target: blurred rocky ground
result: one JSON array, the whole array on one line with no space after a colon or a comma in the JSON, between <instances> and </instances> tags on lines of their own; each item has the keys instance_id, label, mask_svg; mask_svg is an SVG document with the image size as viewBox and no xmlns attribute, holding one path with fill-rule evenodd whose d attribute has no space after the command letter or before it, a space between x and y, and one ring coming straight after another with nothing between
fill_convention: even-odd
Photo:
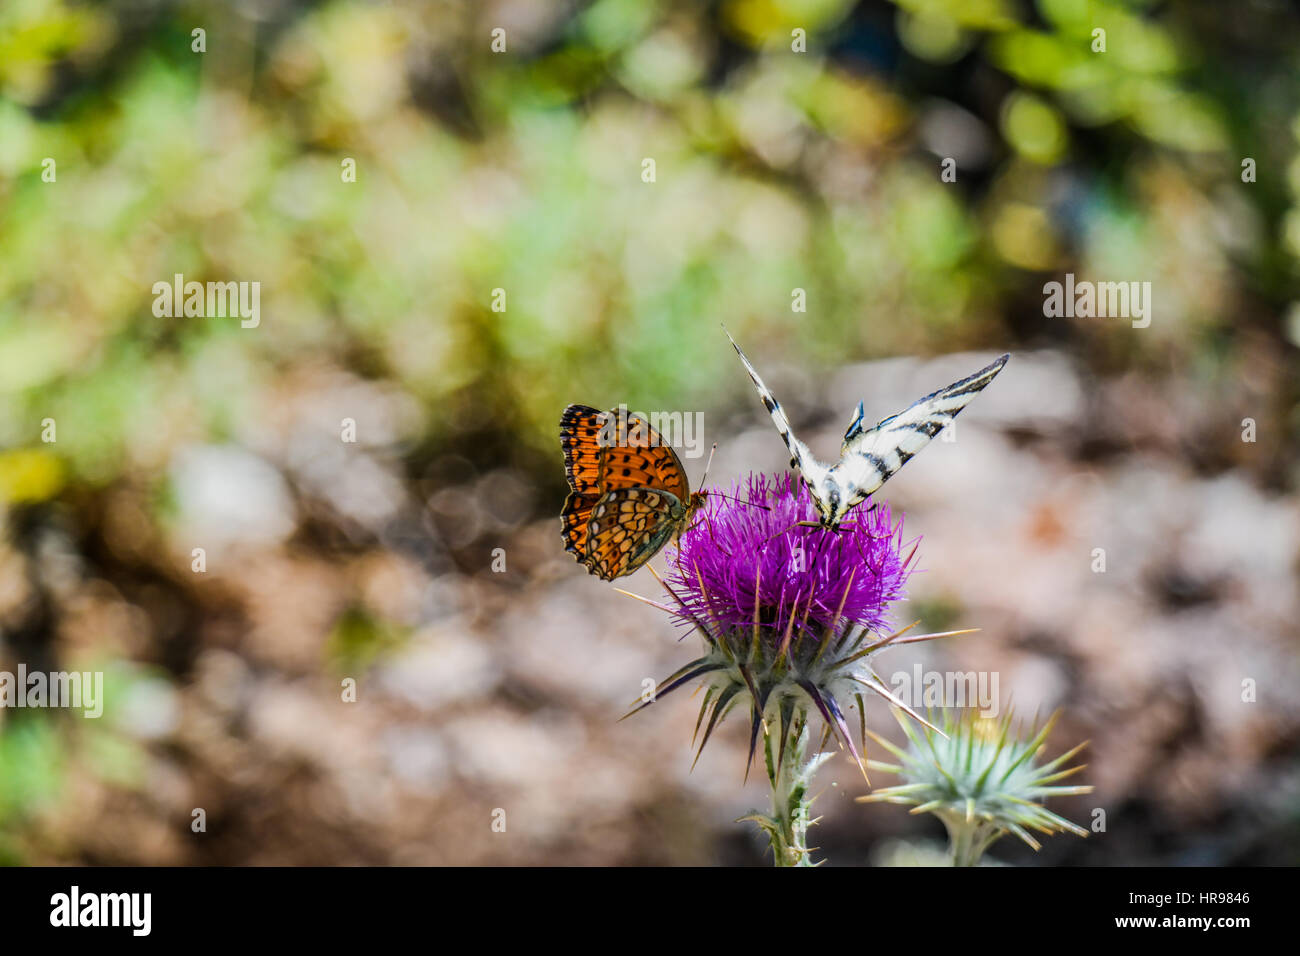
<instances>
[{"instance_id":1,"label":"blurred rocky ground","mask_svg":"<svg viewBox=\"0 0 1300 956\"><path fill-rule=\"evenodd\" d=\"M91 669L109 648L111 704L100 723L62 714L39 724L9 711L0 768L25 775L27 797L0 814L0 844L9 858L31 863L164 864L763 864L764 846L737 817L766 799L760 770L744 784L744 721L725 724L692 772L690 740L697 708L682 695L619 723L646 678L666 677L696 649L665 617L586 574L560 547L552 477L498 471L435 487L409 483L385 433L364 424L402 418L403 402L378 384L327 376L302 382L238 444L194 446L174 466L172 520L163 536L143 534L141 491L124 485L82 508L12 512L0 612L13 658ZM972 670L998 674L1001 703L1025 715L1064 711L1048 745L1057 752L1087 738L1085 781L1097 790L1053 807L1086 827L1104 809L1106 832L1050 838L1039 854L1004 842L992 856L1019 864L1294 864L1300 857L1300 650L1297 641L1300 506L1269 486L1276 437L1241 442L1238 401L1205 402L1179 385L1090 376L1060 351L1017 352L1001 378L958 419L953 442L938 440L885 487L920 543L920 567L896 623L980 627L980 633L886 654L879 671ZM769 381L815 449L829 457L859 396L881 417L985 361L985 353L851 365L824 376L766 360ZM822 773L815 842L833 865L921 859L941 827L891 806L854 804L867 785L843 755ZM782 447L756 400L738 383L732 405L706 418L707 440L720 442L709 485L725 485L748 470L782 470ZM361 414L363 442L342 445L331 429L338 395ZM872 708L869 725L893 739L900 734L883 705ZM645 570L619 583L648 596L658 587ZM193 541L207 543L207 572L192 571ZM1200 444L1208 466L1189 465L1183 446ZM343 700L346 679L356 680L356 702ZM204 811L206 831L193 832L196 807Z\"/></svg>"}]
</instances>

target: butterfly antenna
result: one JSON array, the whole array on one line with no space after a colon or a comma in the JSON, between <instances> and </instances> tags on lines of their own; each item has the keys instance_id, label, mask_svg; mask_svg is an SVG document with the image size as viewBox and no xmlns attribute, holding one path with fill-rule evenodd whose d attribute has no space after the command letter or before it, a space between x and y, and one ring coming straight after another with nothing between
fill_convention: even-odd
<instances>
[{"instance_id":1,"label":"butterfly antenna","mask_svg":"<svg viewBox=\"0 0 1300 956\"><path fill-rule=\"evenodd\" d=\"M711 449L709 457L706 463L705 471L699 483L699 487L703 489L717 446L717 442L714 442Z\"/></svg>"},{"instance_id":2,"label":"butterfly antenna","mask_svg":"<svg viewBox=\"0 0 1300 956\"><path fill-rule=\"evenodd\" d=\"M770 511L770 507L734 497L721 492L714 491L709 494L735 501L748 506L759 508ZM718 444L714 442L711 449L709 457L706 463L705 471L699 483L699 487L703 489Z\"/></svg>"},{"instance_id":3,"label":"butterfly antenna","mask_svg":"<svg viewBox=\"0 0 1300 956\"><path fill-rule=\"evenodd\" d=\"M770 511L770 507L723 493L716 491L710 491L709 495L731 500L741 504L760 509Z\"/></svg>"}]
</instances>

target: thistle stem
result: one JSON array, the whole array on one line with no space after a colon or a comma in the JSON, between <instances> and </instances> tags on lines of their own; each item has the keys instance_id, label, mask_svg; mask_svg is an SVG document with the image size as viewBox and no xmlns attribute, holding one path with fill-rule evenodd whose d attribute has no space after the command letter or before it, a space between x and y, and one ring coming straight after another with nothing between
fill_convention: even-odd
<instances>
[{"instance_id":1,"label":"thistle stem","mask_svg":"<svg viewBox=\"0 0 1300 956\"><path fill-rule=\"evenodd\" d=\"M812 866L806 838L811 800L807 797L812 775L820 761L817 757L805 762L809 733L806 714L800 710L795 716L786 732L784 756L777 766L781 743L779 736L769 731L764 733L766 766L772 793L772 811L768 831L774 856L774 865L778 867L795 866Z\"/></svg>"},{"instance_id":2,"label":"thistle stem","mask_svg":"<svg viewBox=\"0 0 1300 956\"><path fill-rule=\"evenodd\" d=\"M1002 833L982 819L968 821L963 817L944 814L940 815L949 833L949 853L951 865L957 867L978 866L985 851Z\"/></svg>"}]
</instances>

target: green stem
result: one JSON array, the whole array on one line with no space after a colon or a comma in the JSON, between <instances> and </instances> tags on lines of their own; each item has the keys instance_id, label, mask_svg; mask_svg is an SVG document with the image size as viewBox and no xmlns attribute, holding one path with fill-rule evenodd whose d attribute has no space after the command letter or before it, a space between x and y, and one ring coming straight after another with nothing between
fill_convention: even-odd
<instances>
[{"instance_id":1,"label":"green stem","mask_svg":"<svg viewBox=\"0 0 1300 956\"><path fill-rule=\"evenodd\" d=\"M768 830L774 855L774 866L812 866L806 838L811 800L807 797L812 774L819 760L805 762L809 732L805 713L799 712L792 721L786 736L784 757L779 768L775 765L781 742L770 731L764 734L766 765L772 793L772 811Z\"/></svg>"},{"instance_id":2,"label":"green stem","mask_svg":"<svg viewBox=\"0 0 1300 956\"><path fill-rule=\"evenodd\" d=\"M949 854L952 867L978 866L985 851L1001 834L997 829L984 821L978 820L967 821L962 817L943 816L942 819L949 833Z\"/></svg>"}]
</instances>

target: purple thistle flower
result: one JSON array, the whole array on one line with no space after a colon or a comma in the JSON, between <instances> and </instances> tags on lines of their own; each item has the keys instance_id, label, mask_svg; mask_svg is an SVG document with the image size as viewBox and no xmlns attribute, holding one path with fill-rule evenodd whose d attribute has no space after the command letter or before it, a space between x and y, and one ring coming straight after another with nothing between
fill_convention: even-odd
<instances>
[{"instance_id":1,"label":"purple thistle flower","mask_svg":"<svg viewBox=\"0 0 1300 956\"><path fill-rule=\"evenodd\" d=\"M857 506L836 530L821 528L811 495L793 475L776 478L752 474L732 487L734 499L711 493L667 555L670 571L660 582L668 594L668 604L624 592L668 613L703 637L703 654L680 667L635 704L627 716L649 707L677 689L695 683L704 690L696 723L697 761L718 725L733 711L748 709L750 722L746 777L762 737L764 763L772 789L772 813L756 811L746 816L767 833L777 865L813 865L806 842L812 774L830 755L819 746L811 757L810 715L819 715L829 736L853 757L866 779L866 696L876 694L941 736L945 736L884 683L872 665L875 655L898 646L970 633L970 629L907 635L917 623L883 635L891 602L902 599L916 548L903 557L902 517L895 523L888 505ZM853 707L857 711L861 749L855 744L847 717Z\"/></svg>"},{"instance_id":2,"label":"purple thistle flower","mask_svg":"<svg viewBox=\"0 0 1300 956\"><path fill-rule=\"evenodd\" d=\"M802 521L816 522L819 518L809 493L793 474L776 478L752 474L729 490L735 500L712 494L691 528L683 533L676 549L668 551L669 582L684 606L680 621L693 625L698 620L708 620L720 631L752 628L757 597L759 623L771 634L784 635L793 616L795 634L821 635L838 621L880 631L890 624L888 605L903 598L910 557L903 557L902 517L895 524L888 504L858 506L838 531L796 525Z\"/></svg>"},{"instance_id":3,"label":"purple thistle flower","mask_svg":"<svg viewBox=\"0 0 1300 956\"><path fill-rule=\"evenodd\" d=\"M897 646L963 634L969 629L908 636L912 625L885 635L889 603L902 599L915 548L904 558L901 519L895 522L887 505L858 507L836 531L796 524L818 519L811 497L794 476L775 478L753 474L732 488L736 501L714 493L668 555L670 573L661 582L671 601L667 604L632 595L690 625L705 640L705 652L660 682L629 714L638 712L675 690L698 680L705 688L695 732L700 741L697 761L717 725L734 709L747 705L750 712L749 763L762 731L770 777L784 773L787 745L796 749L796 763L801 762L809 713L818 713L842 746L863 766L846 719L848 707L856 705L865 750L865 695L877 693L924 724L931 726L881 680L872 667L874 655Z\"/></svg>"}]
</instances>

